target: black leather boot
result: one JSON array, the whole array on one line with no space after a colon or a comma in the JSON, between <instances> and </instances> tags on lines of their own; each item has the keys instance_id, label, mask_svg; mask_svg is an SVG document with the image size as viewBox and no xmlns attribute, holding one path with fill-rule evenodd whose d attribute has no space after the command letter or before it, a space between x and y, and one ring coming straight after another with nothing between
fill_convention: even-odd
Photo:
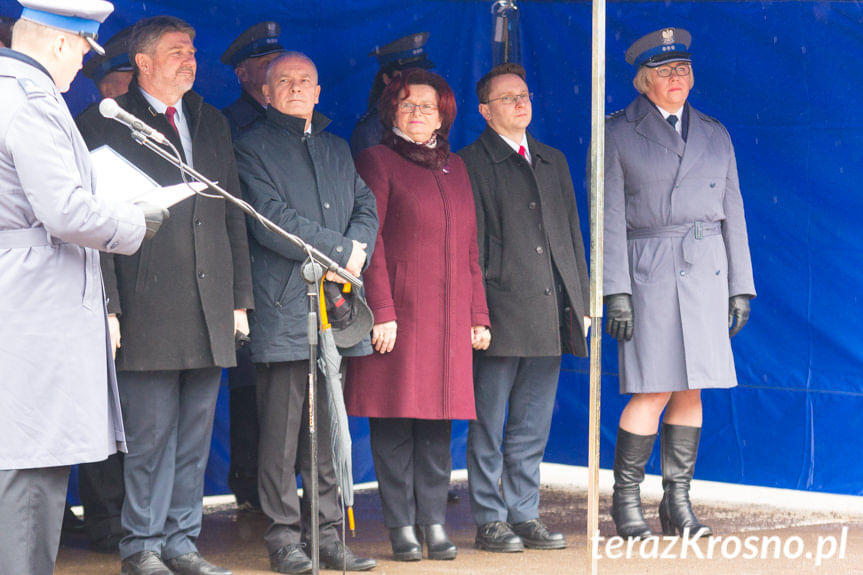
<instances>
[{"instance_id":1,"label":"black leather boot","mask_svg":"<svg viewBox=\"0 0 863 575\"><path fill-rule=\"evenodd\" d=\"M442 524L421 525L419 527L422 537L427 546L428 552L428 558L432 560L450 560L455 559L457 552L457 548L450 540Z\"/></svg>"},{"instance_id":2,"label":"black leather boot","mask_svg":"<svg viewBox=\"0 0 863 575\"><path fill-rule=\"evenodd\" d=\"M619 427L618 430L613 471L614 477L614 488L611 514L616 526L617 534L622 537L639 539L649 537L653 535L643 516L640 495L640 485L645 475L644 468L651 454L656 434L644 436L631 433Z\"/></svg>"},{"instance_id":3,"label":"black leather boot","mask_svg":"<svg viewBox=\"0 0 863 575\"><path fill-rule=\"evenodd\" d=\"M664 535L673 535L678 531L682 536L688 528L688 536L692 538L710 536L714 533L710 528L700 523L693 513L689 497L689 491L699 444L701 428L668 424L663 423L661 433L661 458L664 494L659 509L659 515Z\"/></svg>"},{"instance_id":4,"label":"black leather boot","mask_svg":"<svg viewBox=\"0 0 863 575\"><path fill-rule=\"evenodd\" d=\"M389 534L395 561L418 561L422 559L422 546L416 535L415 527L411 525L397 528L389 528Z\"/></svg>"}]
</instances>

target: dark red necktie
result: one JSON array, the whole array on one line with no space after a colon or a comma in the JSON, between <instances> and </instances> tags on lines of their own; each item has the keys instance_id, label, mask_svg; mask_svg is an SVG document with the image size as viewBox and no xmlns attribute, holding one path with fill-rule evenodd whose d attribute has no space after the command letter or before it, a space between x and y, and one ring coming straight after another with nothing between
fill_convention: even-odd
<instances>
[{"instance_id":1,"label":"dark red necktie","mask_svg":"<svg viewBox=\"0 0 863 575\"><path fill-rule=\"evenodd\" d=\"M175 122L174 117L177 111L175 107L170 106L166 108L165 114L170 124L174 130L179 136L179 133Z\"/></svg>"},{"instance_id":2,"label":"dark red necktie","mask_svg":"<svg viewBox=\"0 0 863 575\"><path fill-rule=\"evenodd\" d=\"M526 149L524 146L520 146L518 152L522 157L526 158Z\"/></svg>"}]
</instances>

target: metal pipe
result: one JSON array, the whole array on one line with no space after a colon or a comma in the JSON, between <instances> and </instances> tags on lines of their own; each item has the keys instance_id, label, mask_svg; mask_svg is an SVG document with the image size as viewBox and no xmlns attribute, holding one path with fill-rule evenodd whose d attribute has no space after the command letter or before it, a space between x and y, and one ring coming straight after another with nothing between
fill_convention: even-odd
<instances>
[{"instance_id":1,"label":"metal pipe","mask_svg":"<svg viewBox=\"0 0 863 575\"><path fill-rule=\"evenodd\" d=\"M592 79L591 102L590 193L590 304L591 325L590 348L590 368L588 492L587 537L590 552L590 575L596 575L598 567L592 544L593 537L598 536L599 512L599 501L598 484L599 480L601 380L601 358L603 299L604 199L605 95L605 68L606 0L592 0Z\"/></svg>"}]
</instances>

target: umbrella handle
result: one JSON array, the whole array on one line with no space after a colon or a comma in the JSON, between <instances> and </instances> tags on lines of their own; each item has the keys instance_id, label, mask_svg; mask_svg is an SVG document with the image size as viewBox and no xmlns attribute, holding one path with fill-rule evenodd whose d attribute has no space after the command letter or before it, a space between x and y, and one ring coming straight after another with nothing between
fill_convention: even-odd
<instances>
[{"instance_id":1,"label":"umbrella handle","mask_svg":"<svg viewBox=\"0 0 863 575\"><path fill-rule=\"evenodd\" d=\"M348 507L347 510L348 525L352 533L352 537L355 536L355 522L354 515L352 507Z\"/></svg>"}]
</instances>

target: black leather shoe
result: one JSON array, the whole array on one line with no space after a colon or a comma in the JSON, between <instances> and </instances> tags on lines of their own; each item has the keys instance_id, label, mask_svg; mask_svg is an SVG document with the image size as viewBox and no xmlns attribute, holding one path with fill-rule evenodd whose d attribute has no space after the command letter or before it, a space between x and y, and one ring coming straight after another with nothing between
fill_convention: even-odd
<instances>
[{"instance_id":1,"label":"black leather shoe","mask_svg":"<svg viewBox=\"0 0 863 575\"><path fill-rule=\"evenodd\" d=\"M311 560L302 548L303 544L287 544L270 555L270 567L275 572L294 575L308 573L312 571L313 564Z\"/></svg>"},{"instance_id":2,"label":"black leather shoe","mask_svg":"<svg viewBox=\"0 0 863 575\"><path fill-rule=\"evenodd\" d=\"M457 492L453 490L449 490L447 494L447 503L450 504L456 504L460 501L460 497L458 493Z\"/></svg>"},{"instance_id":3,"label":"black leather shoe","mask_svg":"<svg viewBox=\"0 0 863 575\"><path fill-rule=\"evenodd\" d=\"M122 560L121 567L121 571L123 575L173 575L168 568L162 561L159 554L153 551L144 550L136 553Z\"/></svg>"},{"instance_id":4,"label":"black leather shoe","mask_svg":"<svg viewBox=\"0 0 863 575\"><path fill-rule=\"evenodd\" d=\"M524 551L524 545L521 539L512 530L508 523L501 521L494 521L478 527L475 543L477 548L488 551L495 552L520 552Z\"/></svg>"},{"instance_id":5,"label":"black leather shoe","mask_svg":"<svg viewBox=\"0 0 863 575\"><path fill-rule=\"evenodd\" d=\"M164 562L175 575L233 575L231 571L227 569L213 565L207 561L197 552L191 552L167 560Z\"/></svg>"},{"instance_id":6,"label":"black leather shoe","mask_svg":"<svg viewBox=\"0 0 863 575\"><path fill-rule=\"evenodd\" d=\"M512 531L520 537L525 547L535 549L564 549L567 545L565 537L562 533L549 531L539 518L511 524Z\"/></svg>"},{"instance_id":7,"label":"black leather shoe","mask_svg":"<svg viewBox=\"0 0 863 575\"><path fill-rule=\"evenodd\" d=\"M417 538L414 526L413 525L389 529L389 534L394 557L395 561L418 561L422 559L422 546Z\"/></svg>"},{"instance_id":8,"label":"black leather shoe","mask_svg":"<svg viewBox=\"0 0 863 575\"><path fill-rule=\"evenodd\" d=\"M428 552L428 558L432 560L450 560L455 559L457 552L457 548L450 540L442 524L432 524L428 525L419 526L420 532L427 546Z\"/></svg>"},{"instance_id":9,"label":"black leather shoe","mask_svg":"<svg viewBox=\"0 0 863 575\"><path fill-rule=\"evenodd\" d=\"M85 525L83 521L77 517L71 509L67 502L64 509L64 514L62 522L62 533L75 533L73 534L83 533L85 529Z\"/></svg>"},{"instance_id":10,"label":"black leather shoe","mask_svg":"<svg viewBox=\"0 0 863 575\"><path fill-rule=\"evenodd\" d=\"M359 557L353 554L351 550L340 541L337 540L320 544L320 566L328 569L352 571L366 571L374 568L377 564L376 560L371 558Z\"/></svg>"}]
</instances>

